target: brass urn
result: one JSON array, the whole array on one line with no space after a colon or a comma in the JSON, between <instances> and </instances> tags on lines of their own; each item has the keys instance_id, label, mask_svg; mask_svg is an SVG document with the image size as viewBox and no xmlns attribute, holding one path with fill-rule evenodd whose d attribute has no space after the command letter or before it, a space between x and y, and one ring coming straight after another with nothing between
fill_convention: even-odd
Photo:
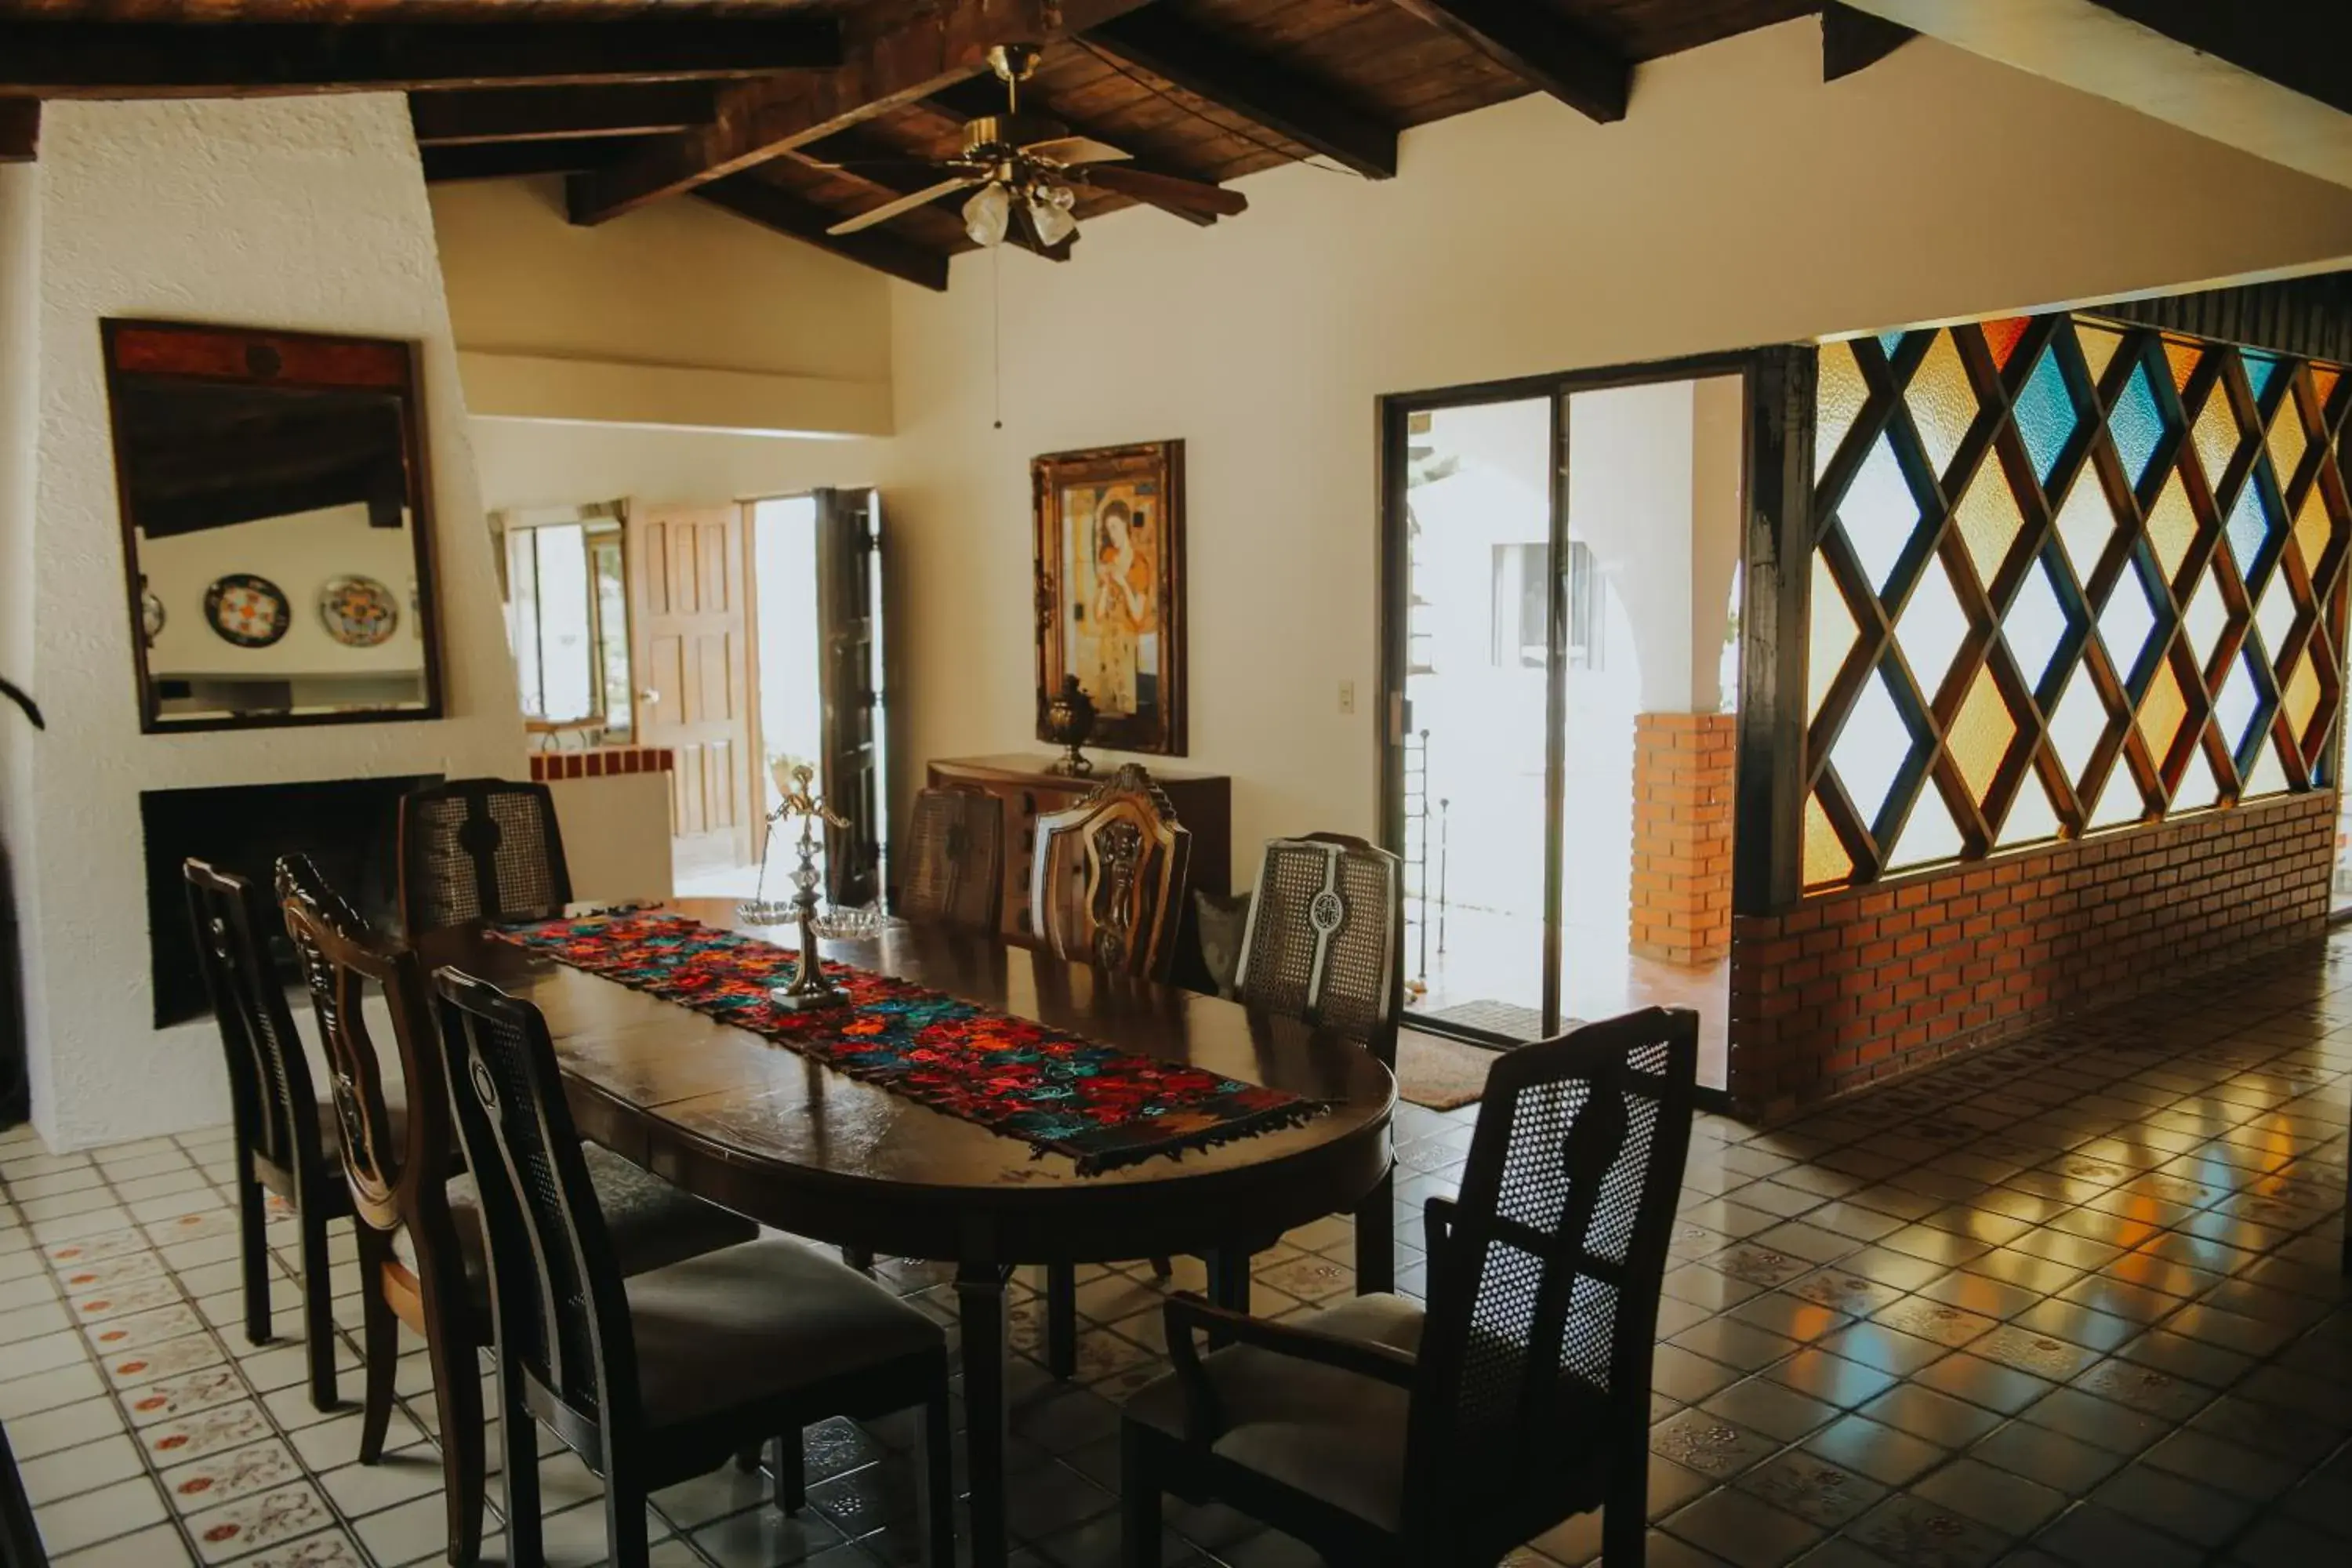
<instances>
[{"instance_id":1,"label":"brass urn","mask_svg":"<svg viewBox=\"0 0 2352 1568\"><path fill-rule=\"evenodd\" d=\"M1080 748L1092 732L1096 716L1096 705L1081 687L1076 675L1065 674L1059 690L1045 703L1042 730L1045 738L1065 747L1063 755L1051 764L1050 771L1070 776L1087 776L1094 772L1094 763L1081 754Z\"/></svg>"}]
</instances>

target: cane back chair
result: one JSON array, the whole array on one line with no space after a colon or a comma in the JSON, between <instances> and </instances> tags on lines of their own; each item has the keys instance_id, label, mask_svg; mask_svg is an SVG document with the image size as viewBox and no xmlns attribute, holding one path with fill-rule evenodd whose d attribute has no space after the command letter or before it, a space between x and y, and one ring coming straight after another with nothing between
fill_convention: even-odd
<instances>
[{"instance_id":1,"label":"cane back chair","mask_svg":"<svg viewBox=\"0 0 2352 1568\"><path fill-rule=\"evenodd\" d=\"M1160 1493L1223 1500L1304 1541L1331 1562L1372 1568L1490 1568L1524 1542L1574 1514L1601 1509L1603 1556L1613 1568L1643 1561L1651 1367L1658 1299L1688 1140L1696 1057L1696 1015L1652 1008L1501 1055L1491 1070L1457 1200L1429 1199L1430 1293L1426 1310L1394 1294L1359 1297L1326 1312L1277 1323L1223 1310L1191 1294L1171 1297L1165 1312L1174 1373L1136 1394L1121 1417L1125 1568L1160 1568ZM1203 1356L1194 1338L1204 1331L1233 1342Z\"/></svg>"},{"instance_id":2,"label":"cane back chair","mask_svg":"<svg viewBox=\"0 0 2352 1568\"><path fill-rule=\"evenodd\" d=\"M908 838L908 871L898 912L912 922L944 925L984 934L997 931L1003 886L1003 805L994 796L971 788L924 788L916 795Z\"/></svg>"},{"instance_id":3,"label":"cane back chair","mask_svg":"<svg viewBox=\"0 0 2352 1568\"><path fill-rule=\"evenodd\" d=\"M551 792L544 784L473 778L427 786L404 796L399 816L400 906L406 937L412 942L424 933L476 920L500 921L554 917L572 900L571 881Z\"/></svg>"},{"instance_id":4,"label":"cane back chair","mask_svg":"<svg viewBox=\"0 0 2352 1568\"><path fill-rule=\"evenodd\" d=\"M226 1060L236 1144L236 1178L247 1339L257 1345L272 1338L271 1264L266 1232L266 1193L276 1193L297 1214L310 1400L317 1410L331 1410L338 1402L327 1229L329 1221L352 1213L339 1154L341 1126L331 1101L320 1099L278 974L267 957L263 936L278 921L266 893L248 879L191 858L184 867L192 924Z\"/></svg>"},{"instance_id":5,"label":"cane back chair","mask_svg":"<svg viewBox=\"0 0 2352 1568\"><path fill-rule=\"evenodd\" d=\"M1032 871L1032 908L1042 947L1058 957L1165 982L1171 973L1184 900L1192 836L1179 821L1167 796L1140 764L1125 764L1073 806L1038 818Z\"/></svg>"},{"instance_id":6,"label":"cane back chair","mask_svg":"<svg viewBox=\"0 0 2352 1568\"><path fill-rule=\"evenodd\" d=\"M947 1349L941 1328L875 1281L788 1238L751 1241L624 1280L581 1152L543 1017L534 1006L451 968L437 973L443 1047L461 1142L481 1182L490 1265L510 1562L539 1563L541 1551L535 1424L544 1424L604 1481L610 1561L618 1568L646 1564L646 1500L650 1491L714 1469L751 1444L776 1437L796 1461L804 1426L838 1415L866 1419L918 1405L924 1410L928 1562L947 1568L955 1563Z\"/></svg>"},{"instance_id":7,"label":"cane back chair","mask_svg":"<svg viewBox=\"0 0 2352 1568\"><path fill-rule=\"evenodd\" d=\"M465 1565L478 1560L486 1478L483 1416L476 1350L489 1342L488 1276L478 1182L463 1171L448 1117L449 1095L420 967L411 950L379 939L325 882L306 856L281 859L277 880L286 922L303 966L332 1073L345 1176L358 1223L365 1378L359 1459L372 1465L381 1458L394 1395L399 1324L425 1339L434 1381L445 1474L449 1561ZM754 1223L692 1198L610 1152L591 1144L583 1153L596 1201L612 1218L625 1268L650 1269L755 1237ZM365 1008L370 994L379 996L390 1018L407 1117L389 1117L387 1086Z\"/></svg>"}]
</instances>

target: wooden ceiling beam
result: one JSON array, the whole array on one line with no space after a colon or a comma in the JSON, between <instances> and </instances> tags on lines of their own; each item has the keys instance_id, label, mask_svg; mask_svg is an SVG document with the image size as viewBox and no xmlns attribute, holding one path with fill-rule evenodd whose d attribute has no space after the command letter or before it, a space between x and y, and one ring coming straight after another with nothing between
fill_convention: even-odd
<instances>
[{"instance_id":1,"label":"wooden ceiling beam","mask_svg":"<svg viewBox=\"0 0 2352 1568\"><path fill-rule=\"evenodd\" d=\"M37 157L40 121L40 102L36 98L0 99L0 163L31 162Z\"/></svg>"},{"instance_id":2,"label":"wooden ceiling beam","mask_svg":"<svg viewBox=\"0 0 2352 1568\"><path fill-rule=\"evenodd\" d=\"M1834 81L1858 72L1878 62L1919 36L1912 28L1831 0L1825 0L1821 16L1824 81Z\"/></svg>"},{"instance_id":3,"label":"wooden ceiling beam","mask_svg":"<svg viewBox=\"0 0 2352 1568\"><path fill-rule=\"evenodd\" d=\"M1532 0L1393 0L1402 9L1452 36L1540 89L1599 122L1612 122L1625 117L1632 86L1633 62L1609 44Z\"/></svg>"},{"instance_id":4,"label":"wooden ceiling beam","mask_svg":"<svg viewBox=\"0 0 2352 1568\"><path fill-rule=\"evenodd\" d=\"M2208 0L2094 0L2098 6L2199 53L2205 54L2343 112L2352 112L2352 10L2336 0L2220 4Z\"/></svg>"},{"instance_id":5,"label":"wooden ceiling beam","mask_svg":"<svg viewBox=\"0 0 2352 1568\"><path fill-rule=\"evenodd\" d=\"M1276 61L1242 48L1180 16L1155 8L1136 11L1087 29L1088 40L1125 61L1369 178L1390 178L1396 173L1398 131L1357 109L1328 88Z\"/></svg>"},{"instance_id":6,"label":"wooden ceiling beam","mask_svg":"<svg viewBox=\"0 0 2352 1568\"><path fill-rule=\"evenodd\" d=\"M990 79L973 79L930 95L925 101L938 111L959 121L1003 112L1003 98L1002 87ZM1123 145L1127 139L1121 133L1077 121L1048 103L1034 103L1034 111L1066 126L1072 134L1089 137L1114 145ZM1146 157L1137 156L1123 162L1121 167L1182 179L1202 181L1203 175ZM1171 206L1159 209L1199 226L1213 226L1218 219L1213 215Z\"/></svg>"},{"instance_id":7,"label":"wooden ceiling beam","mask_svg":"<svg viewBox=\"0 0 2352 1568\"><path fill-rule=\"evenodd\" d=\"M645 138L634 136L564 138L429 146L421 149L425 180L429 184L532 175L572 174L611 164L645 145Z\"/></svg>"},{"instance_id":8,"label":"wooden ceiling beam","mask_svg":"<svg viewBox=\"0 0 2352 1568\"><path fill-rule=\"evenodd\" d=\"M653 135L680 131L709 120L716 96L710 84L698 82L658 82L591 87L551 87L426 92L411 95L409 110L419 145L435 146L614 135Z\"/></svg>"},{"instance_id":9,"label":"wooden ceiling beam","mask_svg":"<svg viewBox=\"0 0 2352 1568\"><path fill-rule=\"evenodd\" d=\"M807 77L734 85L720 91L711 123L662 140L619 167L572 180L567 199L573 223L601 223L666 196L688 192L985 72L989 47L1009 42L1046 43L1129 12L1145 0L878 0L843 17L843 60L837 68Z\"/></svg>"},{"instance_id":10,"label":"wooden ceiling beam","mask_svg":"<svg viewBox=\"0 0 2352 1568\"><path fill-rule=\"evenodd\" d=\"M842 58L842 26L832 17L681 17L459 23L93 21L16 16L0 18L0 90L55 99L222 96L731 78L834 67Z\"/></svg>"},{"instance_id":11,"label":"wooden ceiling beam","mask_svg":"<svg viewBox=\"0 0 2352 1568\"><path fill-rule=\"evenodd\" d=\"M757 225L800 240L921 287L942 291L948 288L949 258L890 234L871 230L839 237L826 232L841 216L751 173L704 183L693 190L698 198Z\"/></svg>"}]
</instances>

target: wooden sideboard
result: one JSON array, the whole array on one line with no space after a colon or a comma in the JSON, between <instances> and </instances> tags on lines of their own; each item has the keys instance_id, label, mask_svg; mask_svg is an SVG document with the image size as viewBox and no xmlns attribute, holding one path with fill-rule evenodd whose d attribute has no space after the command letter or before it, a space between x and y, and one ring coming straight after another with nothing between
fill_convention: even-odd
<instances>
[{"instance_id":1,"label":"wooden sideboard","mask_svg":"<svg viewBox=\"0 0 2352 1568\"><path fill-rule=\"evenodd\" d=\"M1049 756L1034 752L932 760L928 768L930 786L980 789L999 800L1003 815L1003 884L1000 929L1008 941L1034 946L1030 899L1036 817L1071 805L1115 770L1116 763L1101 760L1094 775L1076 777L1048 772ZM1145 763L1192 837L1189 887L1218 894L1230 892L1232 862L1230 778L1223 775L1188 773ZM1175 977L1182 984L1201 975L1194 912L1187 896Z\"/></svg>"}]
</instances>

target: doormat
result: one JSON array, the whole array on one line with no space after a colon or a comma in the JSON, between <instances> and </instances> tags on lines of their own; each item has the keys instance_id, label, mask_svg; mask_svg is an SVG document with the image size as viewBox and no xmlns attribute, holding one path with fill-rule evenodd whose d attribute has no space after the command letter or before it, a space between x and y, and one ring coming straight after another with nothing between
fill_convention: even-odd
<instances>
[{"instance_id":1,"label":"doormat","mask_svg":"<svg viewBox=\"0 0 2352 1568\"><path fill-rule=\"evenodd\" d=\"M1431 1019L1481 1030L1524 1043L1541 1038L1542 1016L1538 1010L1496 1000L1482 999L1458 1004L1423 1015Z\"/></svg>"},{"instance_id":2,"label":"doormat","mask_svg":"<svg viewBox=\"0 0 2352 1568\"><path fill-rule=\"evenodd\" d=\"M1499 1052L1453 1038L1427 1034L1407 1027L1400 1031L1398 1045L1399 1093L1406 1101L1433 1110L1448 1110L1477 1101L1483 1095L1487 1071Z\"/></svg>"}]
</instances>

